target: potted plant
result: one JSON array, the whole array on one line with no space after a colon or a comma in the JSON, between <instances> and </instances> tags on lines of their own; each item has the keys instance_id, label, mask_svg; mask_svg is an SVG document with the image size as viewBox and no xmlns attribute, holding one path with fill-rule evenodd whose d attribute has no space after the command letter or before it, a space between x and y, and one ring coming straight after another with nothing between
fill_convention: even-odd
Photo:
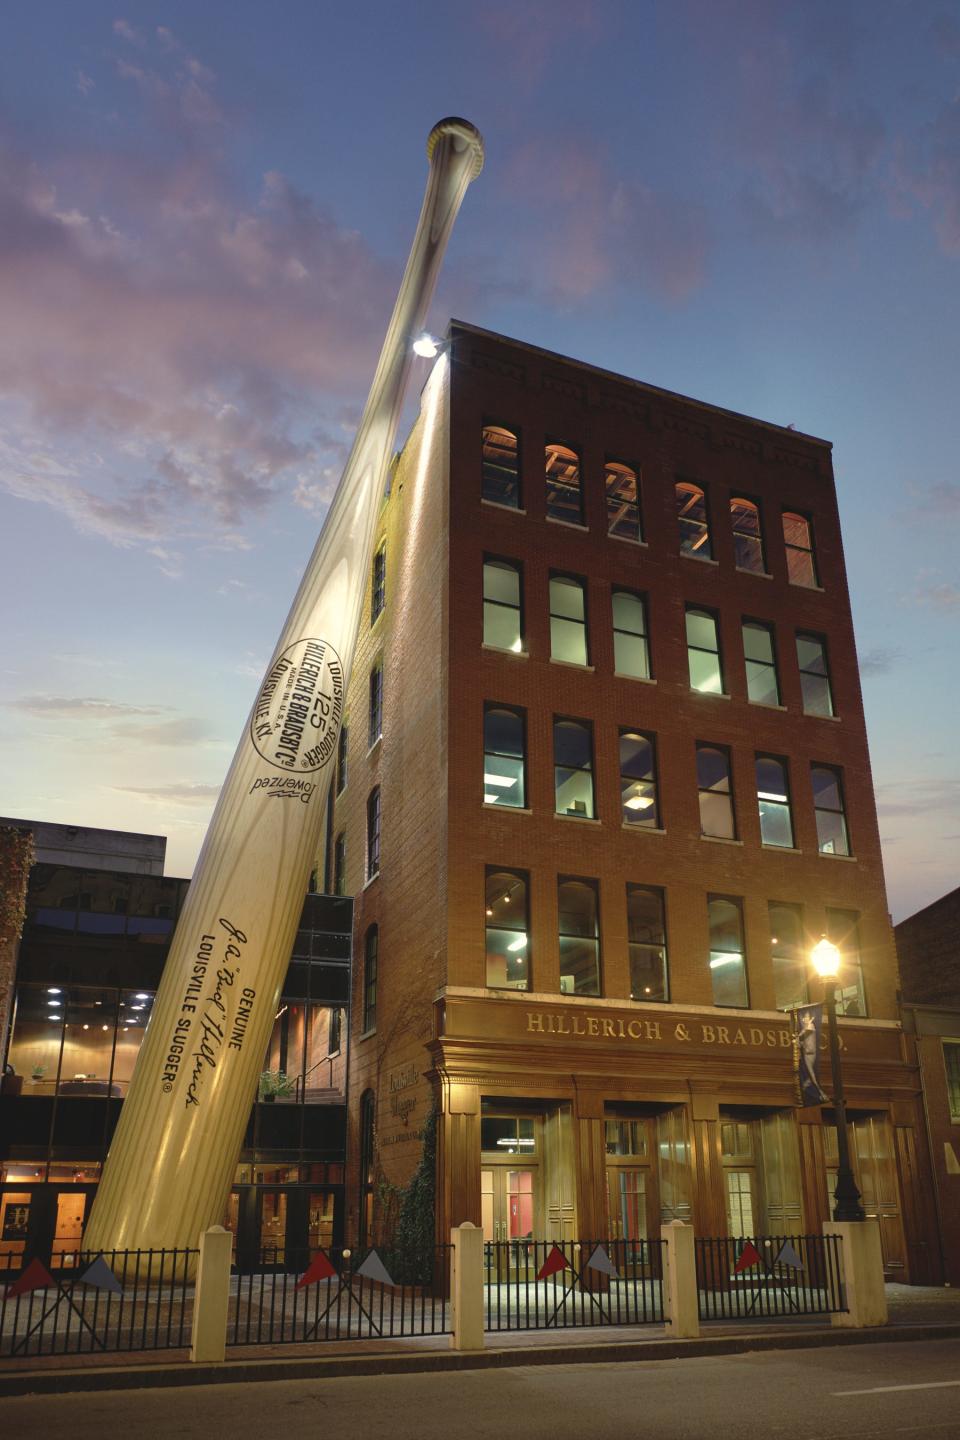
<instances>
[{"instance_id":1,"label":"potted plant","mask_svg":"<svg viewBox=\"0 0 960 1440\"><path fill-rule=\"evenodd\" d=\"M288 1098L295 1090L295 1079L281 1070L276 1071L266 1070L261 1075L259 1085L259 1099L266 1103L274 1103L278 1098L283 1099Z\"/></svg>"},{"instance_id":2,"label":"potted plant","mask_svg":"<svg viewBox=\"0 0 960 1440\"><path fill-rule=\"evenodd\" d=\"M32 1068L31 1073L31 1077L34 1081L39 1082L43 1079L45 1072L45 1067L39 1064L35 1064Z\"/></svg>"}]
</instances>

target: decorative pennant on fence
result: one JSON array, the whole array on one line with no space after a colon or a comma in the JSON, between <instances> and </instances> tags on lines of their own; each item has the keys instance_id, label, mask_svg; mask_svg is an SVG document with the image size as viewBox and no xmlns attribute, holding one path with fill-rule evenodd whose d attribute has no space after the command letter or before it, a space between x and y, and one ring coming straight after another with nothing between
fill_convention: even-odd
<instances>
[{"instance_id":1,"label":"decorative pennant on fence","mask_svg":"<svg viewBox=\"0 0 960 1440\"><path fill-rule=\"evenodd\" d=\"M376 1250L372 1249L364 1261L354 1273L373 1281L395 1288L395 1282L389 1274Z\"/></svg>"},{"instance_id":2,"label":"decorative pennant on fence","mask_svg":"<svg viewBox=\"0 0 960 1440\"><path fill-rule=\"evenodd\" d=\"M56 1282L46 1267L35 1257L28 1265L18 1279L7 1288L5 1298L10 1299L26 1294L36 1289L59 1288Z\"/></svg>"},{"instance_id":3,"label":"decorative pennant on fence","mask_svg":"<svg viewBox=\"0 0 960 1440\"><path fill-rule=\"evenodd\" d=\"M567 1259L559 1248L554 1244L551 1249L536 1276L538 1282L567 1269L571 1268Z\"/></svg>"},{"instance_id":4,"label":"decorative pennant on fence","mask_svg":"<svg viewBox=\"0 0 960 1440\"><path fill-rule=\"evenodd\" d=\"M594 1270L609 1277L619 1279L619 1273L604 1248L598 1244L594 1249L586 1263L585 1268Z\"/></svg>"},{"instance_id":5,"label":"decorative pennant on fence","mask_svg":"<svg viewBox=\"0 0 960 1440\"><path fill-rule=\"evenodd\" d=\"M122 1285L107 1264L103 1256L99 1256L79 1278L77 1283L100 1290L105 1290L114 1294L123 1295Z\"/></svg>"},{"instance_id":6,"label":"decorative pennant on fence","mask_svg":"<svg viewBox=\"0 0 960 1440\"><path fill-rule=\"evenodd\" d=\"M294 1288L298 1291L321 1281L337 1277L338 1272L322 1249L316 1254L304 1273L297 1282Z\"/></svg>"},{"instance_id":7,"label":"decorative pennant on fence","mask_svg":"<svg viewBox=\"0 0 960 1440\"><path fill-rule=\"evenodd\" d=\"M793 1054L797 1103L802 1107L830 1103L820 1083L820 1043L823 1020L822 1004L817 1003L797 1007L793 1012Z\"/></svg>"},{"instance_id":8,"label":"decorative pennant on fence","mask_svg":"<svg viewBox=\"0 0 960 1440\"><path fill-rule=\"evenodd\" d=\"M751 1241L746 1241L737 1259L733 1274L740 1274L751 1268L763 1265L762 1257Z\"/></svg>"},{"instance_id":9,"label":"decorative pennant on fence","mask_svg":"<svg viewBox=\"0 0 960 1440\"><path fill-rule=\"evenodd\" d=\"M797 1270L804 1270L803 1261L789 1240L784 1241L773 1263L774 1267L781 1265Z\"/></svg>"}]
</instances>

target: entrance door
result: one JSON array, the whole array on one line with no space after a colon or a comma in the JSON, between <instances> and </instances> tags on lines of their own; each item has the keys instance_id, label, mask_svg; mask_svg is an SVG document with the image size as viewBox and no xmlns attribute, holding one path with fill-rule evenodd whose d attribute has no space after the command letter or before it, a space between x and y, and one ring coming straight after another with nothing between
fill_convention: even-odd
<instances>
[{"instance_id":1,"label":"entrance door","mask_svg":"<svg viewBox=\"0 0 960 1440\"><path fill-rule=\"evenodd\" d=\"M725 1182L728 1235L737 1238L755 1236L754 1176L752 1170L726 1169L724 1173Z\"/></svg>"},{"instance_id":2,"label":"entrance door","mask_svg":"<svg viewBox=\"0 0 960 1440\"><path fill-rule=\"evenodd\" d=\"M849 1124L851 1161L867 1217L879 1220L884 1271L888 1279L905 1281L908 1274L906 1247L891 1124L886 1115L867 1115L852 1119ZM828 1194L832 1210L838 1161L836 1128L832 1126L826 1130Z\"/></svg>"},{"instance_id":3,"label":"entrance door","mask_svg":"<svg viewBox=\"0 0 960 1440\"><path fill-rule=\"evenodd\" d=\"M646 1243L648 1236L648 1209L650 1181L649 1167L607 1166L608 1239L611 1243L611 1258L619 1272L625 1277L635 1278L648 1272L652 1258Z\"/></svg>"},{"instance_id":4,"label":"entrance door","mask_svg":"<svg viewBox=\"0 0 960 1440\"><path fill-rule=\"evenodd\" d=\"M501 1278L512 1277L531 1278L535 1271L534 1247L535 1207L535 1168L514 1169L501 1165L493 1165L481 1170L481 1210L484 1239L491 1248L487 1250L488 1271L496 1271Z\"/></svg>"},{"instance_id":5,"label":"entrance door","mask_svg":"<svg viewBox=\"0 0 960 1440\"><path fill-rule=\"evenodd\" d=\"M62 1268L75 1265L80 1247L87 1202L86 1192L65 1190L58 1193L54 1236L51 1254L51 1263Z\"/></svg>"},{"instance_id":6,"label":"entrance door","mask_svg":"<svg viewBox=\"0 0 960 1440\"><path fill-rule=\"evenodd\" d=\"M334 1196L331 1191L310 1193L308 1212L308 1246L311 1256L318 1249L329 1251L333 1241L334 1207Z\"/></svg>"},{"instance_id":7,"label":"entrance door","mask_svg":"<svg viewBox=\"0 0 960 1440\"><path fill-rule=\"evenodd\" d=\"M259 1192L260 1212L259 1220L260 1238L260 1246L264 1263L268 1266L283 1266L285 1259L286 1225L287 1215L287 1195L284 1191L263 1189Z\"/></svg>"}]
</instances>

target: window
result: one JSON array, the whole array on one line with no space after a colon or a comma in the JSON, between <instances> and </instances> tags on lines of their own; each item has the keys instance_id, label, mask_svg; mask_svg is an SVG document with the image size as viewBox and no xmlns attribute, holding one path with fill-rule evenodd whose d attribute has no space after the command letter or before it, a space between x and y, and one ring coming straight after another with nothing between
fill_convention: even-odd
<instances>
[{"instance_id":1,"label":"window","mask_svg":"<svg viewBox=\"0 0 960 1440\"><path fill-rule=\"evenodd\" d=\"M595 819L592 763L592 728L588 723L570 719L554 718L555 780L556 814Z\"/></svg>"},{"instance_id":2,"label":"window","mask_svg":"<svg viewBox=\"0 0 960 1440\"><path fill-rule=\"evenodd\" d=\"M329 1010L327 1054L332 1055L338 1054L341 1048L342 1030L342 1010L338 1007L333 1007Z\"/></svg>"},{"instance_id":3,"label":"window","mask_svg":"<svg viewBox=\"0 0 960 1440\"><path fill-rule=\"evenodd\" d=\"M835 715L825 638L814 634L798 632L796 637L798 664L800 675L803 710L805 714L828 717Z\"/></svg>"},{"instance_id":4,"label":"window","mask_svg":"<svg viewBox=\"0 0 960 1440\"><path fill-rule=\"evenodd\" d=\"M819 582L814 545L812 521L794 512L784 512L782 518L784 542L786 553L788 577L790 583L811 588L819 588Z\"/></svg>"},{"instance_id":5,"label":"window","mask_svg":"<svg viewBox=\"0 0 960 1440\"><path fill-rule=\"evenodd\" d=\"M378 968L379 934L378 927L375 923L369 927L366 933L364 948L363 990L362 1013L362 1031L367 1032L376 1029Z\"/></svg>"},{"instance_id":6,"label":"window","mask_svg":"<svg viewBox=\"0 0 960 1440\"><path fill-rule=\"evenodd\" d=\"M518 808L525 807L525 711L487 703L484 707L484 802Z\"/></svg>"},{"instance_id":7,"label":"window","mask_svg":"<svg viewBox=\"0 0 960 1440\"><path fill-rule=\"evenodd\" d=\"M776 1009L786 1009L808 1002L809 968L804 937L801 906L769 901L768 910L775 1005Z\"/></svg>"},{"instance_id":8,"label":"window","mask_svg":"<svg viewBox=\"0 0 960 1440\"><path fill-rule=\"evenodd\" d=\"M548 443L545 447L546 511L547 518L583 525L583 508L579 457L575 451L564 445L556 443Z\"/></svg>"},{"instance_id":9,"label":"window","mask_svg":"<svg viewBox=\"0 0 960 1440\"><path fill-rule=\"evenodd\" d=\"M333 878L333 894L339 896L345 895L346 841L345 832L340 832L337 836L334 843Z\"/></svg>"},{"instance_id":10,"label":"window","mask_svg":"<svg viewBox=\"0 0 960 1440\"><path fill-rule=\"evenodd\" d=\"M837 992L837 1014L853 1017L865 1017L867 1013L864 989L859 931L859 916L857 912L828 908L826 912L828 938L841 952L841 966Z\"/></svg>"},{"instance_id":11,"label":"window","mask_svg":"<svg viewBox=\"0 0 960 1440\"><path fill-rule=\"evenodd\" d=\"M612 608L614 639L614 666L616 674L649 680L651 675L647 627L646 602L642 596L632 591L616 589L612 591Z\"/></svg>"},{"instance_id":12,"label":"window","mask_svg":"<svg viewBox=\"0 0 960 1440\"><path fill-rule=\"evenodd\" d=\"M814 802L818 841L819 853L846 856L850 854L849 838L846 820L841 771L833 767L813 764L811 768L811 780Z\"/></svg>"},{"instance_id":13,"label":"window","mask_svg":"<svg viewBox=\"0 0 960 1440\"><path fill-rule=\"evenodd\" d=\"M692 689L705 693L722 694L724 690L717 622L716 616L709 611L694 607L688 607L686 613L686 629L690 685Z\"/></svg>"},{"instance_id":14,"label":"window","mask_svg":"<svg viewBox=\"0 0 960 1440\"><path fill-rule=\"evenodd\" d=\"M515 432L497 425L485 425L482 430L482 499L515 509L520 508L521 498L518 437Z\"/></svg>"},{"instance_id":15,"label":"window","mask_svg":"<svg viewBox=\"0 0 960 1440\"><path fill-rule=\"evenodd\" d=\"M677 482L675 487L680 543L680 553L703 559L712 559L712 552L705 492L699 487L687 482Z\"/></svg>"},{"instance_id":16,"label":"window","mask_svg":"<svg viewBox=\"0 0 960 1440\"><path fill-rule=\"evenodd\" d=\"M518 652L523 648L522 604L521 597L521 568L516 562L487 557L483 565L483 643L494 648Z\"/></svg>"},{"instance_id":17,"label":"window","mask_svg":"<svg viewBox=\"0 0 960 1440\"><path fill-rule=\"evenodd\" d=\"M605 488L607 512L608 535L637 542L643 541L642 519L639 500L639 491L636 471L626 465L609 459L605 467Z\"/></svg>"},{"instance_id":18,"label":"window","mask_svg":"<svg viewBox=\"0 0 960 1440\"><path fill-rule=\"evenodd\" d=\"M367 804L367 878L371 879L379 873L380 867L380 841L381 807L380 788L376 787L371 791Z\"/></svg>"},{"instance_id":19,"label":"window","mask_svg":"<svg viewBox=\"0 0 960 1440\"><path fill-rule=\"evenodd\" d=\"M655 742L653 737L635 730L621 729L619 741L622 820L624 824L655 829L660 827L657 784Z\"/></svg>"},{"instance_id":20,"label":"window","mask_svg":"<svg viewBox=\"0 0 960 1440\"><path fill-rule=\"evenodd\" d=\"M726 747L698 742L696 748L696 755L701 831L702 835L724 839L736 839L735 813L732 794L730 753Z\"/></svg>"},{"instance_id":21,"label":"window","mask_svg":"<svg viewBox=\"0 0 960 1440\"><path fill-rule=\"evenodd\" d=\"M666 1001L668 997L668 974L663 892L659 889L628 883L626 888L631 999L643 1001Z\"/></svg>"},{"instance_id":22,"label":"window","mask_svg":"<svg viewBox=\"0 0 960 1440\"><path fill-rule=\"evenodd\" d=\"M360 1207L359 1224L359 1242L361 1246L366 1245L372 1237L375 1175L374 1157L375 1135L375 1096L373 1090L366 1090L360 1099L359 1130Z\"/></svg>"},{"instance_id":23,"label":"window","mask_svg":"<svg viewBox=\"0 0 960 1440\"><path fill-rule=\"evenodd\" d=\"M960 1123L960 1041L943 1039L942 1043L946 1076L948 1104L952 1123Z\"/></svg>"},{"instance_id":24,"label":"window","mask_svg":"<svg viewBox=\"0 0 960 1440\"><path fill-rule=\"evenodd\" d=\"M369 714L368 743L371 748L382 736L383 706L383 669L382 660L378 660L370 671L369 682Z\"/></svg>"},{"instance_id":25,"label":"window","mask_svg":"<svg viewBox=\"0 0 960 1440\"><path fill-rule=\"evenodd\" d=\"M736 565L738 569L760 574L765 574L765 565L759 508L755 502L742 498L731 498L730 507Z\"/></svg>"},{"instance_id":26,"label":"window","mask_svg":"<svg viewBox=\"0 0 960 1440\"><path fill-rule=\"evenodd\" d=\"M386 564L386 540L380 545L375 553L373 560L371 580L371 607L370 624L374 624L385 607Z\"/></svg>"},{"instance_id":27,"label":"window","mask_svg":"<svg viewBox=\"0 0 960 1440\"><path fill-rule=\"evenodd\" d=\"M600 951L598 889L596 881L567 877L558 877L558 905L561 993L592 995L600 995Z\"/></svg>"},{"instance_id":28,"label":"window","mask_svg":"<svg viewBox=\"0 0 960 1440\"><path fill-rule=\"evenodd\" d=\"M742 634L746 671L748 698L751 703L778 707L781 703L776 657L773 626L760 621L744 620L742 624Z\"/></svg>"},{"instance_id":29,"label":"window","mask_svg":"<svg viewBox=\"0 0 960 1440\"><path fill-rule=\"evenodd\" d=\"M486 983L488 987L524 990L529 989L530 965L527 874L523 872L486 867Z\"/></svg>"},{"instance_id":30,"label":"window","mask_svg":"<svg viewBox=\"0 0 960 1440\"><path fill-rule=\"evenodd\" d=\"M551 646L551 658L572 664L587 665L589 660L586 613L586 586L582 579L564 575L551 574L549 585Z\"/></svg>"},{"instance_id":31,"label":"window","mask_svg":"<svg viewBox=\"0 0 960 1440\"><path fill-rule=\"evenodd\" d=\"M348 776L348 727L344 724L341 729L338 739L337 768L336 781L336 795L341 794L346 787Z\"/></svg>"},{"instance_id":32,"label":"window","mask_svg":"<svg viewBox=\"0 0 960 1440\"><path fill-rule=\"evenodd\" d=\"M713 1003L718 1006L743 1007L748 1006L748 993L741 906L739 900L718 896L708 897L708 916L710 940L710 956L709 963L713 992Z\"/></svg>"},{"instance_id":33,"label":"window","mask_svg":"<svg viewBox=\"0 0 960 1440\"><path fill-rule=\"evenodd\" d=\"M758 754L756 758L756 779L762 844L793 849L794 841L786 759Z\"/></svg>"}]
</instances>

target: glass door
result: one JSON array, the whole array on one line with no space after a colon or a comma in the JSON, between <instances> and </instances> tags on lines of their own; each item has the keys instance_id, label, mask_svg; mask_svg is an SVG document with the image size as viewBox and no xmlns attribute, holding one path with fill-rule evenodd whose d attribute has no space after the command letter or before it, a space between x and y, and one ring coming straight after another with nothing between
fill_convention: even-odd
<instances>
[{"instance_id":1,"label":"glass door","mask_svg":"<svg viewBox=\"0 0 960 1440\"><path fill-rule=\"evenodd\" d=\"M535 1205L536 1199L535 1172L533 1168L514 1169L498 1164L481 1170L481 1215L485 1241L488 1245L487 1256L487 1272L496 1272L495 1279L533 1278L536 1270L534 1247Z\"/></svg>"},{"instance_id":2,"label":"glass door","mask_svg":"<svg viewBox=\"0 0 960 1440\"><path fill-rule=\"evenodd\" d=\"M646 1167L607 1166L608 1238L612 1243L611 1259L621 1273L635 1277L650 1259L644 1242L648 1239L647 1194L648 1171Z\"/></svg>"},{"instance_id":3,"label":"glass door","mask_svg":"<svg viewBox=\"0 0 960 1440\"><path fill-rule=\"evenodd\" d=\"M260 1244L264 1266L283 1266L285 1259L285 1247L287 1204L287 1196L284 1191L263 1189L259 1193L260 1211Z\"/></svg>"}]
</instances>

